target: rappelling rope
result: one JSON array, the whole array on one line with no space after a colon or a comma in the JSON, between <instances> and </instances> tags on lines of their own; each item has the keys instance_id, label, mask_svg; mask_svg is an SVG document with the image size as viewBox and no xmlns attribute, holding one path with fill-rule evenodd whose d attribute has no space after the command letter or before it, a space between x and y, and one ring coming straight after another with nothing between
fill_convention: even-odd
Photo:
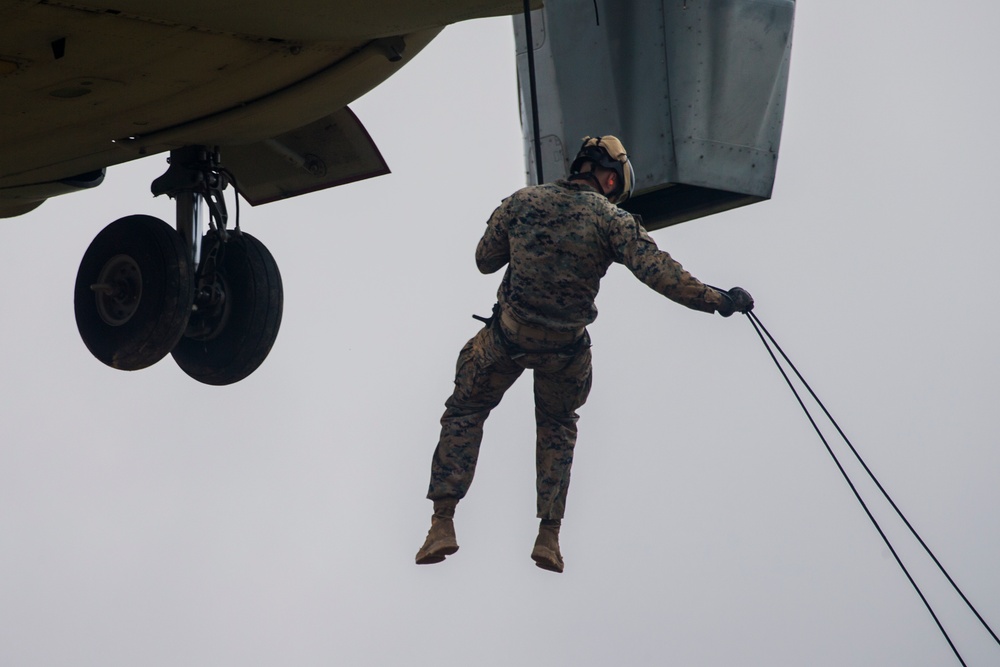
<instances>
[{"instance_id":1,"label":"rappelling rope","mask_svg":"<svg viewBox=\"0 0 1000 667\"><path fill-rule=\"evenodd\" d=\"M772 349L772 344L833 425L879 490L964 602L999 645L1000 639L968 599L892 499L821 401L770 333L752 311L745 314L800 405L826 449L832 458L860 504L922 601L960 663L965 667L966 664L923 593L905 566L885 533L871 512L836 455L823 435L785 370Z\"/></svg>"},{"instance_id":2,"label":"rappelling rope","mask_svg":"<svg viewBox=\"0 0 1000 667\"><path fill-rule=\"evenodd\" d=\"M544 183L542 160L542 150L540 142L540 127L534 56L534 47L532 30L530 0L524 0L524 19L526 38L526 49L528 65L529 79L530 102L532 114L532 123L536 169L537 184Z\"/></svg>"}]
</instances>

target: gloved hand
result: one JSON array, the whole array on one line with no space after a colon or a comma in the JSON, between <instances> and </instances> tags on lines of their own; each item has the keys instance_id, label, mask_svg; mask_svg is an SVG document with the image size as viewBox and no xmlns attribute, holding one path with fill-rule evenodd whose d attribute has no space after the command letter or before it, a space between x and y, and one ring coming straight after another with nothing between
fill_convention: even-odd
<instances>
[{"instance_id":1,"label":"gloved hand","mask_svg":"<svg viewBox=\"0 0 1000 667\"><path fill-rule=\"evenodd\" d=\"M728 317L735 312L747 313L754 308L754 301L751 295L744 289L740 287L734 287L727 291L720 290L720 294L724 297L723 303L717 308L717 312L724 317Z\"/></svg>"}]
</instances>

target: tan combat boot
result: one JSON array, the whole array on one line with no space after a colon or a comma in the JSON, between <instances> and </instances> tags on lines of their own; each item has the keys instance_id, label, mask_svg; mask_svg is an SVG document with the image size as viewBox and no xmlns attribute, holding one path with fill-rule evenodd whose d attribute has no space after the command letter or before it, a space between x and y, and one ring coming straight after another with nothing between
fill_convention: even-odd
<instances>
[{"instance_id":1,"label":"tan combat boot","mask_svg":"<svg viewBox=\"0 0 1000 667\"><path fill-rule=\"evenodd\" d=\"M431 522L431 526L424 544L417 553L415 558L416 564L432 564L442 562L446 556L456 553L459 548L456 538L453 520L457 499L452 498L434 501L434 511Z\"/></svg>"},{"instance_id":2,"label":"tan combat boot","mask_svg":"<svg viewBox=\"0 0 1000 667\"><path fill-rule=\"evenodd\" d=\"M531 556L539 568L559 573L563 573L564 565L559 546L558 538L561 522L560 520L541 520L538 533Z\"/></svg>"}]
</instances>

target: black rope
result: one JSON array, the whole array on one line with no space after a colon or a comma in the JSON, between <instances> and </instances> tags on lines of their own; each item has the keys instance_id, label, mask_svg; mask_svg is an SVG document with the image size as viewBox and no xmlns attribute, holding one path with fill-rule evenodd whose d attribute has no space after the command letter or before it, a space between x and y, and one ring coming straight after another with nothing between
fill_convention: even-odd
<instances>
[{"instance_id":1,"label":"black rope","mask_svg":"<svg viewBox=\"0 0 1000 667\"><path fill-rule=\"evenodd\" d=\"M926 597L905 566L887 536L861 496L853 482L817 425L811 414L773 351L762 331L766 331L768 336L788 364L807 388L829 418L829 413L822 404L771 335L763 326L755 314L747 312L748 318L772 359L828 452L853 493L886 545L899 566L927 609L938 628L946 640L961 665L967 667L957 648L935 613ZM837 426L837 431L843 434ZM857 452L851 447L857 457ZM879 485L884 495L884 489Z\"/></svg>"},{"instance_id":2,"label":"black rope","mask_svg":"<svg viewBox=\"0 0 1000 667\"><path fill-rule=\"evenodd\" d=\"M769 332L752 312L748 314L755 325L760 327L764 332L806 389L819 406L883 496L919 543L966 605L992 637L995 642L1000 646L1000 639L994 631L953 579L946 569L899 508L833 417Z\"/></svg>"},{"instance_id":3,"label":"black rope","mask_svg":"<svg viewBox=\"0 0 1000 667\"><path fill-rule=\"evenodd\" d=\"M524 16L529 76L529 84L531 104L537 181L538 185L544 183L540 137L539 113L538 108L534 56L534 49L530 13L530 0L524 0Z\"/></svg>"}]
</instances>

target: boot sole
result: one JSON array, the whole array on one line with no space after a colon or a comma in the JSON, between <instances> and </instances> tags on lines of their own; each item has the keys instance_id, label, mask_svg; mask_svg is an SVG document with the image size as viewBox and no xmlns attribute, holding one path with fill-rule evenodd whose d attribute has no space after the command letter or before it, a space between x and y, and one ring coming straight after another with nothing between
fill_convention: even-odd
<instances>
[{"instance_id":1,"label":"boot sole","mask_svg":"<svg viewBox=\"0 0 1000 667\"><path fill-rule=\"evenodd\" d=\"M415 561L417 565L426 564L434 564L444 561L446 557L457 552L459 548L458 544L453 544L436 545L430 549L423 555L418 554Z\"/></svg>"},{"instance_id":2,"label":"boot sole","mask_svg":"<svg viewBox=\"0 0 1000 667\"><path fill-rule=\"evenodd\" d=\"M531 557L538 568L558 573L563 573L563 564L555 558L555 555L548 550L542 549L537 549L531 553Z\"/></svg>"}]
</instances>

